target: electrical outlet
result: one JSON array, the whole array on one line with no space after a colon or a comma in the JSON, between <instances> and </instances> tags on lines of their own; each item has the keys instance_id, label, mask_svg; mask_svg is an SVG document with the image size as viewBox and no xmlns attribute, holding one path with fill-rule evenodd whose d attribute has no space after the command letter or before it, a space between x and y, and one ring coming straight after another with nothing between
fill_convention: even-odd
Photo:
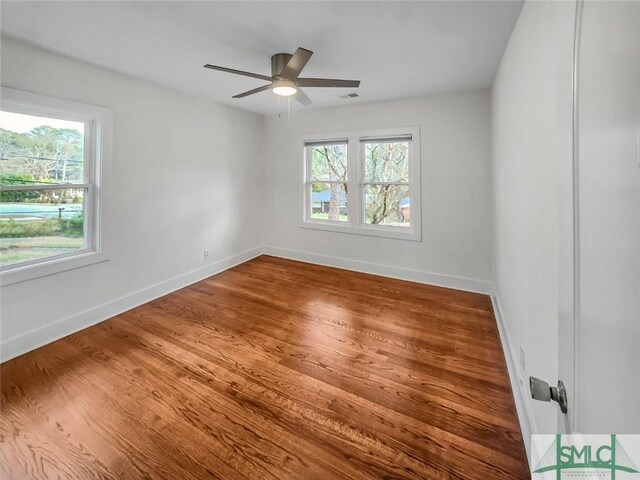
<instances>
[{"instance_id":1,"label":"electrical outlet","mask_svg":"<svg viewBox=\"0 0 640 480\"><path fill-rule=\"evenodd\" d=\"M203 258L205 261L209 259L209 250L207 249L206 248L203 252Z\"/></svg>"},{"instance_id":2,"label":"electrical outlet","mask_svg":"<svg viewBox=\"0 0 640 480\"><path fill-rule=\"evenodd\" d=\"M520 363L521 371L524 372L525 372L526 366L526 359L525 350L523 346L521 344L520 349Z\"/></svg>"}]
</instances>

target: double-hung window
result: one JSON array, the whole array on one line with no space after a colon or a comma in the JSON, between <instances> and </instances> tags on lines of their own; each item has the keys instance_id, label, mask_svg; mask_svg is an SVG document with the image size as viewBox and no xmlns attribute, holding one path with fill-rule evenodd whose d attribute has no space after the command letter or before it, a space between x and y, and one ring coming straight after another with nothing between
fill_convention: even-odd
<instances>
[{"instance_id":1,"label":"double-hung window","mask_svg":"<svg viewBox=\"0 0 640 480\"><path fill-rule=\"evenodd\" d=\"M303 227L334 231L419 241L421 237L419 131L417 127L408 128L303 136L305 162L304 207Z\"/></svg>"},{"instance_id":2,"label":"double-hung window","mask_svg":"<svg viewBox=\"0 0 640 480\"><path fill-rule=\"evenodd\" d=\"M0 112L0 269L3 285L101 261L99 232L101 163L105 148L106 131L110 122L110 113L107 109L15 90L3 87Z\"/></svg>"}]
</instances>

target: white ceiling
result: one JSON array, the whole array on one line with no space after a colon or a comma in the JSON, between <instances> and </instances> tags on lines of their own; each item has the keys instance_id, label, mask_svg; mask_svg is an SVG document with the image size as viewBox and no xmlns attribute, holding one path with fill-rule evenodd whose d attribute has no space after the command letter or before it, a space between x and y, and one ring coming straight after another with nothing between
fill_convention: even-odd
<instances>
[{"instance_id":1,"label":"white ceiling","mask_svg":"<svg viewBox=\"0 0 640 480\"><path fill-rule=\"evenodd\" d=\"M70 2L66 1L26 2L2 1L1 33L57 53L154 82L163 86L263 114L274 114L278 109L278 97L268 91L241 99L231 99L232 95L263 85L260 80L204 69L201 65L209 63L270 75L270 55L281 52L293 53L299 45L315 52L301 76L360 79L359 99L342 100L338 96L355 90L310 88L305 91L313 101L313 108L484 88L491 85L501 57L522 5L521 1L345 2L200 2L184 1Z\"/></svg>"}]
</instances>

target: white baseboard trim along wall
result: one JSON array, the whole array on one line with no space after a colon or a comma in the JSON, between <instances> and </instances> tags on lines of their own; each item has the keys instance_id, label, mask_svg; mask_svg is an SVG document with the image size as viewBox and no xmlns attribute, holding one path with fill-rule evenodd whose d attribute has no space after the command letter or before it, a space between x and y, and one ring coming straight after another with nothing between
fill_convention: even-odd
<instances>
[{"instance_id":1,"label":"white baseboard trim along wall","mask_svg":"<svg viewBox=\"0 0 640 480\"><path fill-rule=\"evenodd\" d=\"M492 286L490 282L371 263L268 246L253 248L198 269L194 270L77 314L51 323L18 336L3 340L0 346L0 362L6 361L129 310L214 275L263 254L294 260L427 284L477 293L488 294L492 293Z\"/></svg>"},{"instance_id":2,"label":"white baseboard trim along wall","mask_svg":"<svg viewBox=\"0 0 640 480\"><path fill-rule=\"evenodd\" d=\"M537 434L538 432L529 400L528 381L524 376L516 355L516 351L513 347L513 343L505 322L497 295L493 292L491 299L495 316L506 361L517 413L528 459L531 459L530 445L528 439L530 439L532 434Z\"/></svg>"},{"instance_id":3,"label":"white baseboard trim along wall","mask_svg":"<svg viewBox=\"0 0 640 480\"><path fill-rule=\"evenodd\" d=\"M107 319L231 268L263 254L294 260L427 284L460 290L490 295L507 364L518 416L524 438L528 438L536 430L525 387L520 381L522 375L502 316L502 312L490 282L371 263L268 246L253 248L130 294L113 301L49 324L16 337L5 340L0 344L0 362L6 361L103 321Z\"/></svg>"},{"instance_id":4,"label":"white baseboard trim along wall","mask_svg":"<svg viewBox=\"0 0 640 480\"><path fill-rule=\"evenodd\" d=\"M107 319L236 266L263 254L294 260L427 284L460 290L490 295L500 335L523 437L527 439L536 430L526 390L526 385L520 382L522 376L498 300L494 293L490 282L371 263L268 246L253 248L130 294L113 301L41 327L19 336L7 339L0 344L0 362L6 361L103 321Z\"/></svg>"},{"instance_id":5,"label":"white baseboard trim along wall","mask_svg":"<svg viewBox=\"0 0 640 480\"><path fill-rule=\"evenodd\" d=\"M146 303L209 277L245 262L262 254L262 247L256 247L237 254L148 287L112 301L30 331L22 335L3 340L0 346L0 362L6 361L96 324Z\"/></svg>"},{"instance_id":6,"label":"white baseboard trim along wall","mask_svg":"<svg viewBox=\"0 0 640 480\"><path fill-rule=\"evenodd\" d=\"M423 271L403 268L354 260L338 257L316 254L302 251L278 248L278 247L265 246L262 250L264 254L298 261L360 272L426 284L487 295L491 294L493 289L491 282Z\"/></svg>"},{"instance_id":7,"label":"white baseboard trim along wall","mask_svg":"<svg viewBox=\"0 0 640 480\"><path fill-rule=\"evenodd\" d=\"M507 366L518 418L526 449L528 458L530 458L530 448L528 440L531 434L536 434L537 430L529 400L528 385L527 380L520 368L502 312L499 300L494 291L492 283L484 281L382 265L348 259L274 247L265 246L262 253L286 259L295 260L394 278L471 292L485 294L490 296Z\"/></svg>"}]
</instances>

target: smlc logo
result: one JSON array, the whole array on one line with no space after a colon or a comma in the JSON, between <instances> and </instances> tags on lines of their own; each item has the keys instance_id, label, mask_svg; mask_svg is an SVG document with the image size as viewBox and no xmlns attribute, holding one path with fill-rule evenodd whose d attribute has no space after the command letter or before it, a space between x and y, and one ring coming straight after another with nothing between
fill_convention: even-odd
<instances>
[{"instance_id":1,"label":"smlc logo","mask_svg":"<svg viewBox=\"0 0 640 480\"><path fill-rule=\"evenodd\" d=\"M550 479L554 478L558 480L571 478L607 480L612 479L640 478L639 472L632 458L638 459L640 443L638 435L623 435L624 441L632 447L628 452L623 446L618 435L548 435L532 435L533 466L532 471L534 479Z\"/></svg>"}]
</instances>

